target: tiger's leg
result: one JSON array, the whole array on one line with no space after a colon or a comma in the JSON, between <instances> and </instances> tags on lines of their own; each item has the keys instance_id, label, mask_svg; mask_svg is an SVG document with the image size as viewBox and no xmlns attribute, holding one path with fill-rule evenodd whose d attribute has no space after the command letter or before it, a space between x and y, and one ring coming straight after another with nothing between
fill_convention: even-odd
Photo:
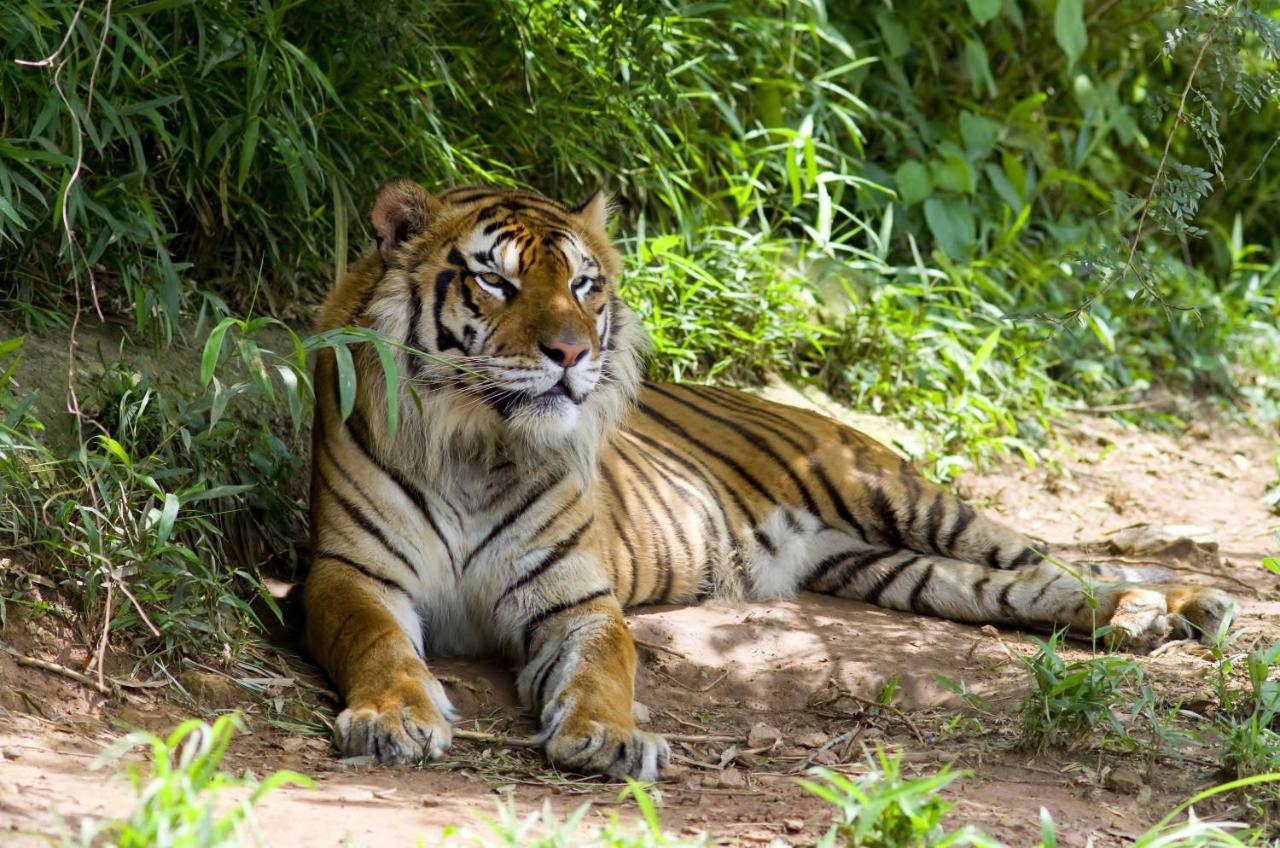
<instances>
[{"instance_id":1,"label":"tiger's leg","mask_svg":"<svg viewBox=\"0 0 1280 848\"><path fill-rule=\"evenodd\" d=\"M336 556L320 555L305 583L306 633L311 653L332 678L347 704L335 723L336 744L343 756L371 755L383 763L407 763L440 757L451 744L451 722L456 716L444 690L420 657L419 647L422 636L417 614L408 595L399 589L377 583Z\"/></svg>"},{"instance_id":2,"label":"tiger's leg","mask_svg":"<svg viewBox=\"0 0 1280 848\"><path fill-rule=\"evenodd\" d=\"M889 608L974 623L1007 623L1038 629L1064 627L1081 636L1089 636L1105 625L1111 625L1106 637L1110 647L1134 651L1150 650L1170 636L1176 628L1181 635L1195 630L1211 637L1235 606L1229 596L1219 591L1197 587L1098 582L1063 565L1042 559L1038 564L1006 569L961 560L900 549L868 547L822 563L806 580L806 588Z\"/></svg>"},{"instance_id":3,"label":"tiger's leg","mask_svg":"<svg viewBox=\"0 0 1280 848\"><path fill-rule=\"evenodd\" d=\"M616 598L607 589L559 601L524 619L523 634L526 663L516 681L521 700L539 713L547 758L555 765L580 772L655 781L670 758L669 746L661 736L636 729L632 712L636 652Z\"/></svg>"}]
</instances>

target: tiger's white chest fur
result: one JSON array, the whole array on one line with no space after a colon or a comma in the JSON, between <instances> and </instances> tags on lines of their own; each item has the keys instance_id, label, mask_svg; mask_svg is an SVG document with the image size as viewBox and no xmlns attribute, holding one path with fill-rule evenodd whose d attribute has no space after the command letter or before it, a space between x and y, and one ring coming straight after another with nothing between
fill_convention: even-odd
<instances>
[{"instance_id":1,"label":"tiger's white chest fur","mask_svg":"<svg viewBox=\"0 0 1280 848\"><path fill-rule=\"evenodd\" d=\"M575 496L577 489L562 471L501 459L478 464L462 464L430 483L419 481L435 524L434 528L408 513L399 524L409 524L423 554L414 593L412 614L421 622L424 653L439 655L479 655L500 653L511 647L512 629L504 619L504 594L547 546L538 544L539 531L555 522L557 516Z\"/></svg>"}]
</instances>

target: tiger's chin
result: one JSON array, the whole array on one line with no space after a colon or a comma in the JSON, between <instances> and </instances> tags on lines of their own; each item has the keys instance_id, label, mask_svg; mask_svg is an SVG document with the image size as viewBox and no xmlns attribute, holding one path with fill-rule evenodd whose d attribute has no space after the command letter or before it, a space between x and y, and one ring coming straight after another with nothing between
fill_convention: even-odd
<instances>
[{"instance_id":1,"label":"tiger's chin","mask_svg":"<svg viewBox=\"0 0 1280 848\"><path fill-rule=\"evenodd\" d=\"M535 444L551 446L564 442L576 432L582 420L582 409L566 395L555 393L548 393L526 399L507 416L507 423L513 434L525 441Z\"/></svg>"}]
</instances>

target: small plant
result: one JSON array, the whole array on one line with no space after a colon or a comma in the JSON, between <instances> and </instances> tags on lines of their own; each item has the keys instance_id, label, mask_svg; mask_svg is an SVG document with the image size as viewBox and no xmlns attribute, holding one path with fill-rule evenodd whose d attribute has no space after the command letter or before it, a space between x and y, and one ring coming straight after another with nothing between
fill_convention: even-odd
<instances>
[{"instance_id":1,"label":"small plant","mask_svg":"<svg viewBox=\"0 0 1280 848\"><path fill-rule=\"evenodd\" d=\"M1264 504L1274 513L1280 514L1280 453L1273 458L1276 474L1276 480L1265 489L1263 499ZM1275 558L1270 561L1276 562Z\"/></svg>"},{"instance_id":2,"label":"small plant","mask_svg":"<svg viewBox=\"0 0 1280 848\"><path fill-rule=\"evenodd\" d=\"M686 838L669 837L662 828L658 806L660 795L648 785L630 779L619 796L619 803L631 798L640 811L643 824L636 826L624 825L615 811L608 821L589 835L583 833L582 822L590 808L590 803L584 804L563 819L558 818L546 800L540 810L522 817L518 812L513 798L509 797L499 805L497 817L484 819L489 831L488 836L465 836L475 846L507 846L511 848L651 848L656 845L671 848L702 848L712 843L710 837L704 834Z\"/></svg>"},{"instance_id":3,"label":"small plant","mask_svg":"<svg viewBox=\"0 0 1280 848\"><path fill-rule=\"evenodd\" d=\"M823 782L800 780L804 787L833 806L836 811L836 821L818 843L818 848L833 848L838 845L872 848L938 848L955 845L998 846L997 842L970 826L949 832L942 826L942 818L954 805L942 799L938 794L947 784L968 773L952 771L948 765L933 776L915 779L905 778L901 771L900 758L879 749L870 761L871 772L857 779L825 769L816 769L811 772Z\"/></svg>"},{"instance_id":4,"label":"small plant","mask_svg":"<svg viewBox=\"0 0 1280 848\"><path fill-rule=\"evenodd\" d=\"M1249 686L1247 691L1233 696L1229 694L1218 719L1218 731L1222 744L1220 763L1225 776L1239 779L1261 774L1280 772L1280 733L1276 729L1280 714L1280 680L1271 679L1280 666L1280 640L1267 646L1257 648L1243 658ZM1273 822L1280 813L1280 786L1274 783L1262 783L1244 790L1240 795L1251 816ZM1219 679L1225 678L1230 673L1219 671ZM1222 692L1228 692L1225 683Z\"/></svg>"},{"instance_id":5,"label":"small plant","mask_svg":"<svg viewBox=\"0 0 1280 848\"><path fill-rule=\"evenodd\" d=\"M1128 739L1128 733L1117 712L1118 702L1142 688L1143 676L1140 666L1131 659L1106 655L1068 662L1057 652L1064 634L1059 631L1046 640L1034 639L1040 648L1034 656L1021 659L1030 679L1030 689L1020 705L1023 744L1037 750L1053 747L1072 747L1081 743L1090 732L1100 726L1115 738Z\"/></svg>"},{"instance_id":6,"label":"small plant","mask_svg":"<svg viewBox=\"0 0 1280 848\"><path fill-rule=\"evenodd\" d=\"M268 793L286 784L309 788L315 786L306 776L290 771L277 771L260 782L248 773L238 777L221 770L222 760L236 731L245 729L237 713L221 715L212 725L194 719L183 723L164 739L141 731L124 736L105 756L90 767L97 769L117 760L139 744L148 747L150 754L149 769L131 763L127 770L138 795L137 804L127 819L111 821L84 820L77 836L64 836L62 847L108 844L121 848L209 848L242 844L254 834L253 807ZM226 790L250 789L249 795L232 803Z\"/></svg>"}]
</instances>

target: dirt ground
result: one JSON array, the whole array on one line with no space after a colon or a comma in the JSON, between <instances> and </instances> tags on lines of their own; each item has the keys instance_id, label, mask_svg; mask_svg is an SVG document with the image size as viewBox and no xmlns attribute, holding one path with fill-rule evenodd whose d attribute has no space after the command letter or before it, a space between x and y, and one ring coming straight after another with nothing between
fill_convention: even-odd
<instances>
[{"instance_id":1,"label":"dirt ground","mask_svg":"<svg viewBox=\"0 0 1280 848\"><path fill-rule=\"evenodd\" d=\"M864 745L902 751L908 773L929 774L946 762L973 772L946 791L957 805L948 822L974 824L1010 845L1036 844L1041 806L1052 812L1063 844L1124 845L1182 800L1215 780L1210 750L1190 748L1180 762L1090 750L1039 756L1016 749L1016 707L1026 678L1015 658L1034 651L1026 635L906 615L808 594L791 603L644 609L628 616L642 656L636 698L649 709L649 727L674 735L743 737L742 741L675 742L676 764L659 786L668 833L709 831L747 844L810 845L830 824L830 809L795 784L794 775L815 763L861 772ZM257 819L266 844L306 846L436 844L447 824L472 827L510 791L522 813L541 807L544 800L562 815L591 800L587 823L602 821L617 802L620 786L552 773L532 750L458 739L447 761L419 768L380 768L336 761L319 720L335 707L315 671L287 650L272 648L255 662L229 668L188 669L179 675L195 706L161 689L129 689L127 702L106 698L62 676L0 660L0 844L45 844L37 834L56 833L55 815L74 829L81 818L122 815L134 798L127 779L87 768L125 724L164 732L186 716L241 708L251 731L233 744L228 763L262 775L281 767L313 776L317 788L276 790L260 805ZM1049 542L1101 543L1131 524L1196 525L1216 540L1218 548L1172 549L1160 558L1187 580L1227 588L1243 603L1238 651L1280 634L1280 584L1259 566L1264 555L1276 555L1279 520L1259 499L1274 475L1275 442L1228 426L1195 424L1179 437L1134 431L1111 419L1081 415L1064 422L1050 462L1031 469L1020 461L962 478L959 489L973 501ZM457 728L523 737L535 728L514 708L510 674L498 663L446 660L434 663L464 717ZM1204 699L1210 662L1196 645L1176 645L1141 662L1168 706ZM51 616L30 624L11 621L2 637L25 652L74 667L84 659ZM943 676L988 699L990 713L976 712L940 682ZM761 722L781 731L781 742L753 748L744 737ZM891 708L875 706L881 692L895 684ZM1086 657L1087 645L1074 645L1067 656ZM1123 770L1138 780L1116 780Z\"/></svg>"}]
</instances>

